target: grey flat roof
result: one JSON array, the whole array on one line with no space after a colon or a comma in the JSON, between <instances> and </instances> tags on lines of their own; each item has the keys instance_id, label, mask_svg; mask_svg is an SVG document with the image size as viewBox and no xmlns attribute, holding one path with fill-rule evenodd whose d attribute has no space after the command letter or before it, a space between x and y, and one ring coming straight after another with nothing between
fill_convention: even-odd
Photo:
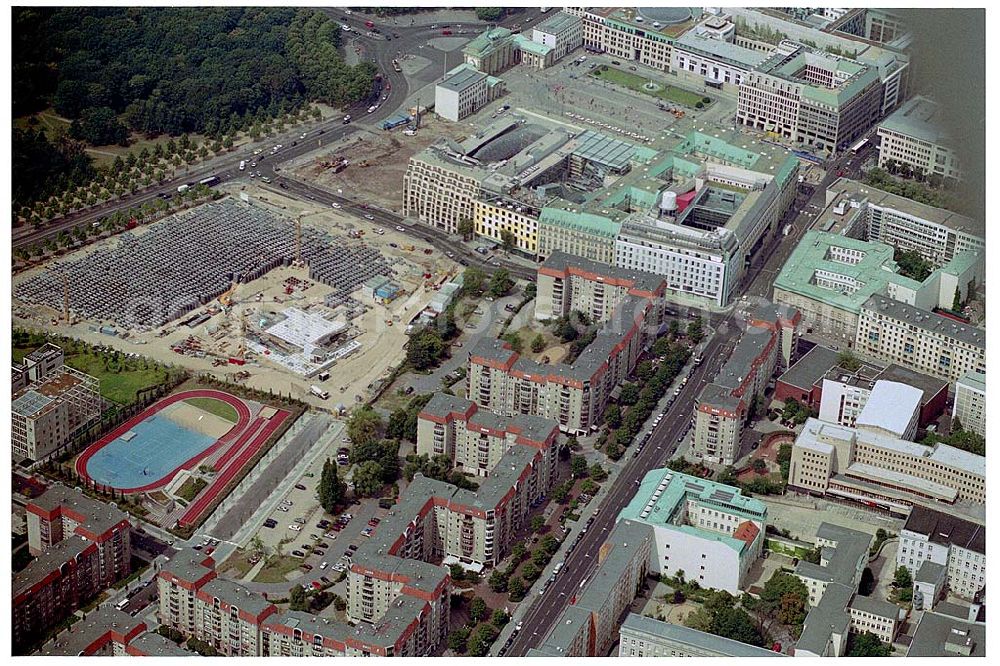
<instances>
[{"instance_id":1,"label":"grey flat roof","mask_svg":"<svg viewBox=\"0 0 1000 666\"><path fill-rule=\"evenodd\" d=\"M486 74L467 66L461 66L448 73L447 77L436 85L460 92L478 83L486 78Z\"/></svg>"},{"instance_id":2,"label":"grey flat roof","mask_svg":"<svg viewBox=\"0 0 1000 666\"><path fill-rule=\"evenodd\" d=\"M982 657L986 656L986 628L984 624L969 623L931 611L925 611L916 628L906 657L935 657L958 656L955 652L946 649L946 644L967 640L971 650L971 656ZM965 636L954 633L955 631L964 632Z\"/></svg>"},{"instance_id":3,"label":"grey flat roof","mask_svg":"<svg viewBox=\"0 0 1000 666\"><path fill-rule=\"evenodd\" d=\"M963 324L935 313L902 303L886 296L873 295L864 303L863 308L877 313L889 318L915 326L926 331L949 337L969 345L985 349L985 331L969 324Z\"/></svg>"},{"instance_id":4,"label":"grey flat roof","mask_svg":"<svg viewBox=\"0 0 1000 666\"><path fill-rule=\"evenodd\" d=\"M13 579L12 592L14 596L30 591L31 587L38 583L51 573L58 570L65 563L78 556L93 543L84 537L76 535L72 535L58 542L42 553L22 570L14 574Z\"/></svg>"},{"instance_id":5,"label":"grey flat roof","mask_svg":"<svg viewBox=\"0 0 1000 666\"><path fill-rule=\"evenodd\" d=\"M63 485L54 485L30 503L50 512L61 506L83 516L81 523L84 528L97 534L101 534L129 517L126 513L108 504L89 497L81 492Z\"/></svg>"},{"instance_id":6,"label":"grey flat roof","mask_svg":"<svg viewBox=\"0 0 1000 666\"><path fill-rule=\"evenodd\" d=\"M242 610L255 614L259 614L273 605L261 595L246 588L233 581L217 577L204 585L201 590L206 593Z\"/></svg>"},{"instance_id":7,"label":"grey flat roof","mask_svg":"<svg viewBox=\"0 0 1000 666\"><path fill-rule=\"evenodd\" d=\"M587 130L577 137L580 146L574 150L573 154L590 161L605 165L617 170L626 168L635 152L635 145L622 140L610 137L592 130Z\"/></svg>"},{"instance_id":8,"label":"grey flat roof","mask_svg":"<svg viewBox=\"0 0 1000 666\"><path fill-rule=\"evenodd\" d=\"M925 582L935 584L942 580L947 570L946 566L929 560L924 560L914 577L914 582L919 583Z\"/></svg>"},{"instance_id":9,"label":"grey flat roof","mask_svg":"<svg viewBox=\"0 0 1000 666\"><path fill-rule=\"evenodd\" d=\"M552 253L539 267L560 271L566 271L572 268L608 278L633 281L633 288L640 290L652 292L656 291L664 281L663 277L652 273L613 266L568 254L560 249Z\"/></svg>"},{"instance_id":10,"label":"grey flat roof","mask_svg":"<svg viewBox=\"0 0 1000 666\"><path fill-rule=\"evenodd\" d=\"M541 22L535 25L533 29L552 34L556 34L567 29L574 23L582 23L582 18L569 14L563 11L559 11Z\"/></svg>"},{"instance_id":11,"label":"grey flat roof","mask_svg":"<svg viewBox=\"0 0 1000 666\"><path fill-rule=\"evenodd\" d=\"M132 641L129 646L135 648L144 654L149 656L160 657L193 657L198 655L194 652L181 647L172 641L158 634L150 632L146 632Z\"/></svg>"},{"instance_id":12,"label":"grey flat roof","mask_svg":"<svg viewBox=\"0 0 1000 666\"><path fill-rule=\"evenodd\" d=\"M943 125L943 115L938 104L929 98L917 95L906 102L880 123L880 127L938 145L946 143L949 139Z\"/></svg>"},{"instance_id":13,"label":"grey flat roof","mask_svg":"<svg viewBox=\"0 0 1000 666\"><path fill-rule=\"evenodd\" d=\"M23 394L12 402L12 411L19 416L27 417L31 417L43 411L47 406L55 401L54 399L43 395L35 390L26 390Z\"/></svg>"},{"instance_id":14,"label":"grey flat roof","mask_svg":"<svg viewBox=\"0 0 1000 666\"><path fill-rule=\"evenodd\" d=\"M182 580L192 582L199 580L214 570L202 564L208 557L192 549L186 549L180 551L162 565L161 571L170 573Z\"/></svg>"},{"instance_id":15,"label":"grey flat roof","mask_svg":"<svg viewBox=\"0 0 1000 666\"><path fill-rule=\"evenodd\" d=\"M925 403L929 401L943 390L947 390L948 381L924 374L896 364L889 364L875 379L902 383L916 388L922 391L923 395L922 402Z\"/></svg>"},{"instance_id":16,"label":"grey flat roof","mask_svg":"<svg viewBox=\"0 0 1000 666\"><path fill-rule=\"evenodd\" d=\"M779 377L778 381L809 391L828 371L838 363L839 353L829 348L820 345L816 345L791 366L788 370Z\"/></svg>"},{"instance_id":17,"label":"grey flat roof","mask_svg":"<svg viewBox=\"0 0 1000 666\"><path fill-rule=\"evenodd\" d=\"M897 619L901 608L887 601L883 601L873 597L868 597L860 595L855 595L849 607L881 617Z\"/></svg>"},{"instance_id":18,"label":"grey flat roof","mask_svg":"<svg viewBox=\"0 0 1000 666\"><path fill-rule=\"evenodd\" d=\"M142 620L132 617L128 614L113 608L99 608L91 613L84 619L73 625L57 637L52 647L43 648L41 654L49 656L79 656L96 641L110 632L114 631L124 636L139 626L144 624Z\"/></svg>"},{"instance_id":19,"label":"grey flat roof","mask_svg":"<svg viewBox=\"0 0 1000 666\"><path fill-rule=\"evenodd\" d=\"M771 650L750 645L734 640L704 632L681 625L672 624L630 612L620 629L622 633L628 632L648 636L655 640L667 640L689 646L719 656L750 657L782 657L786 655Z\"/></svg>"}]
</instances>

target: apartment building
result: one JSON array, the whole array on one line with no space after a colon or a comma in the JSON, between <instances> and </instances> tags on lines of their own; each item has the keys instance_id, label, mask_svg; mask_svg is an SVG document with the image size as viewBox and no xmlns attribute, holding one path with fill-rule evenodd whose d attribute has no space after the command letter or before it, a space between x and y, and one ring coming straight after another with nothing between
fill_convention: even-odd
<instances>
[{"instance_id":1,"label":"apartment building","mask_svg":"<svg viewBox=\"0 0 1000 666\"><path fill-rule=\"evenodd\" d=\"M14 576L13 593L13 635L15 650L28 644L39 634L88 602L103 590L129 575L131 563L130 523L127 514L113 507L87 497L78 491L56 485L28 504L26 510L30 552L38 557Z\"/></svg>"},{"instance_id":2,"label":"apartment building","mask_svg":"<svg viewBox=\"0 0 1000 666\"><path fill-rule=\"evenodd\" d=\"M855 342L856 349L861 353L889 363L895 363L922 373L955 382L970 372L985 373L985 331L971 325L886 297L873 295L865 301L860 313Z\"/></svg>"},{"instance_id":3,"label":"apartment building","mask_svg":"<svg viewBox=\"0 0 1000 666\"><path fill-rule=\"evenodd\" d=\"M615 297L612 290L610 302L606 303L603 287L582 288L581 282L601 283L608 278L618 279L623 272L590 262L581 263L578 272L567 268L578 261L560 253L552 256L539 268L540 285L536 305L536 316L556 317L566 310L583 308L602 324L596 331L594 339L571 364L548 365L524 358L503 341L480 340L469 352L467 397L483 407L500 415L531 414L557 421L561 430L573 433L585 433L596 427L612 391L631 374L640 355L652 342L662 322L662 301L643 288L634 288L620 300L613 310L608 307Z\"/></svg>"},{"instance_id":4,"label":"apartment building","mask_svg":"<svg viewBox=\"0 0 1000 666\"><path fill-rule=\"evenodd\" d=\"M499 97L505 90L503 81L475 69L466 62L447 72L443 80L435 85L435 113L445 119L457 122L476 112Z\"/></svg>"},{"instance_id":5,"label":"apartment building","mask_svg":"<svg viewBox=\"0 0 1000 666\"><path fill-rule=\"evenodd\" d=\"M646 272L624 269L573 256L557 251L549 256L539 268L537 273L535 317L541 321L556 319L575 311L584 313L594 322L607 322L630 295L657 300L664 294L663 278Z\"/></svg>"},{"instance_id":6,"label":"apartment building","mask_svg":"<svg viewBox=\"0 0 1000 666\"><path fill-rule=\"evenodd\" d=\"M986 389L985 373L971 371L956 381L954 403L952 413L952 420L957 419L964 430L976 433L985 438L986 432L985 393Z\"/></svg>"},{"instance_id":7,"label":"apartment building","mask_svg":"<svg viewBox=\"0 0 1000 666\"><path fill-rule=\"evenodd\" d=\"M906 102L878 125L878 167L885 169L894 169L906 165L915 173L920 173L931 179L937 178L943 181L961 181L961 171L957 156L951 146L953 142L943 126L943 111L935 101L918 95Z\"/></svg>"},{"instance_id":8,"label":"apartment building","mask_svg":"<svg viewBox=\"0 0 1000 666\"><path fill-rule=\"evenodd\" d=\"M793 573L808 587L810 608L803 625L802 633L795 647L795 656L824 657L845 656L849 634L871 632L877 635L880 641L891 644L899 628L899 608L894 604L856 594L863 570L867 564L873 535L823 522L817 531L816 546L821 549L821 559L818 565L800 559Z\"/></svg>"},{"instance_id":9,"label":"apartment building","mask_svg":"<svg viewBox=\"0 0 1000 666\"><path fill-rule=\"evenodd\" d=\"M928 446L875 434L866 430L850 428L809 418L793 446L788 485L790 489L820 495L828 494L874 506L879 506L904 515L913 504L942 507L958 503L976 505L985 503L985 458L942 444Z\"/></svg>"},{"instance_id":10,"label":"apartment building","mask_svg":"<svg viewBox=\"0 0 1000 666\"><path fill-rule=\"evenodd\" d=\"M653 555L653 531L650 526L627 519L620 519L598 552L596 572L584 580L573 604L566 605L550 631L536 648L528 651L527 656L552 657L573 657L606 656L619 637L620 617L646 583Z\"/></svg>"},{"instance_id":11,"label":"apartment building","mask_svg":"<svg viewBox=\"0 0 1000 666\"><path fill-rule=\"evenodd\" d=\"M985 253L969 250L956 254L921 283L902 275L894 259L895 249L886 243L862 240L836 233L813 230L806 232L783 266L774 283L774 300L801 311L805 325L829 337L853 341L861 309L867 299L873 295L888 295L900 301L926 309L952 308L956 290L963 301L970 296L976 284L982 282L985 276ZM846 212L849 202L841 197L834 210L842 214Z\"/></svg>"},{"instance_id":12,"label":"apartment building","mask_svg":"<svg viewBox=\"0 0 1000 666\"><path fill-rule=\"evenodd\" d=\"M630 503L622 511L618 517L653 527L653 549L650 560L650 573L670 577L683 570L686 580L698 582L699 586L725 590L737 596L746 589L750 568L761 556L767 522L767 506L759 500L743 496L739 489L664 469L647 472Z\"/></svg>"},{"instance_id":13,"label":"apartment building","mask_svg":"<svg viewBox=\"0 0 1000 666\"><path fill-rule=\"evenodd\" d=\"M183 648L173 641L151 631L145 622L122 611L104 607L98 607L43 647L37 654L42 656L75 657L89 656L108 657L136 656L143 657L192 657L199 656L194 651Z\"/></svg>"},{"instance_id":14,"label":"apartment building","mask_svg":"<svg viewBox=\"0 0 1000 666\"><path fill-rule=\"evenodd\" d=\"M680 624L672 624L634 613L629 613L619 630L619 657L783 657L783 653L746 644L738 641L693 629Z\"/></svg>"},{"instance_id":15,"label":"apartment building","mask_svg":"<svg viewBox=\"0 0 1000 666\"><path fill-rule=\"evenodd\" d=\"M190 637L205 641L227 656L271 657L308 656L342 657L347 656L422 656L435 646L426 644L427 633L425 627L429 604L412 594L402 594L376 623L359 622L355 626L302 612L291 611L282 613L262 596L235 583L218 578L212 558L185 549L173 557L163 566L158 577L160 622Z\"/></svg>"},{"instance_id":16,"label":"apartment building","mask_svg":"<svg viewBox=\"0 0 1000 666\"><path fill-rule=\"evenodd\" d=\"M713 463L730 465L739 458L743 429L753 402L763 393L776 369L788 366L800 317L796 311L763 303L749 313L746 320L747 327L727 360L713 380L700 391L695 403L695 423L691 454Z\"/></svg>"},{"instance_id":17,"label":"apartment building","mask_svg":"<svg viewBox=\"0 0 1000 666\"><path fill-rule=\"evenodd\" d=\"M581 17L566 12L560 11L535 25L532 31L532 42L551 48L551 62L557 62L568 54L582 45L583 39L583 22Z\"/></svg>"},{"instance_id":18,"label":"apartment building","mask_svg":"<svg viewBox=\"0 0 1000 666\"><path fill-rule=\"evenodd\" d=\"M985 566L986 530L984 526L952 514L921 506L914 506L900 532L895 566L905 566L915 578L925 563L930 562L945 569L948 588L953 595L972 601L985 586ZM933 599L925 599L927 606L933 605Z\"/></svg>"},{"instance_id":19,"label":"apartment building","mask_svg":"<svg viewBox=\"0 0 1000 666\"><path fill-rule=\"evenodd\" d=\"M12 452L15 459L36 461L44 459L72 441L74 436L100 416L101 402L98 379L67 366L62 365L30 382L12 395ZM29 378L40 373L46 367L42 361L25 372ZM61 349L58 354L61 361Z\"/></svg>"},{"instance_id":20,"label":"apartment building","mask_svg":"<svg viewBox=\"0 0 1000 666\"><path fill-rule=\"evenodd\" d=\"M474 402L455 396L440 393L435 395L419 414L417 424L417 454L430 456L448 455L457 468L466 473L487 477L513 446L526 446L539 451L550 460L546 463L555 471L555 443L559 431L555 421L534 416L519 414L509 419L503 419L490 412L480 409Z\"/></svg>"}]
</instances>

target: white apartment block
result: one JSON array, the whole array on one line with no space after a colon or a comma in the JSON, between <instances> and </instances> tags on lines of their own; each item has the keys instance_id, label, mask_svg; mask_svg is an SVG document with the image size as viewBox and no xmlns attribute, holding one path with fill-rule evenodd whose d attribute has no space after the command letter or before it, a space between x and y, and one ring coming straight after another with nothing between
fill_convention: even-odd
<instances>
[{"instance_id":1,"label":"white apartment block","mask_svg":"<svg viewBox=\"0 0 1000 666\"><path fill-rule=\"evenodd\" d=\"M859 318L855 346L859 352L888 363L894 363L954 383L970 372L985 373L985 332L977 327L950 319L929 311L904 304L888 297L874 295L868 299L862 307Z\"/></svg>"},{"instance_id":2,"label":"white apartment block","mask_svg":"<svg viewBox=\"0 0 1000 666\"><path fill-rule=\"evenodd\" d=\"M680 624L672 624L641 615L630 613L620 628L619 657L779 657L783 655L765 648L760 648L743 643L690 628Z\"/></svg>"},{"instance_id":3,"label":"white apartment block","mask_svg":"<svg viewBox=\"0 0 1000 666\"><path fill-rule=\"evenodd\" d=\"M957 156L941 126L942 116L938 105L930 99L920 96L914 96L878 125L879 144L878 165L884 169L894 163L898 166L905 165L928 177L935 176L950 180L961 180L961 171Z\"/></svg>"},{"instance_id":4,"label":"white apartment block","mask_svg":"<svg viewBox=\"0 0 1000 666\"><path fill-rule=\"evenodd\" d=\"M828 494L898 510L916 504L944 506L958 502L980 504L985 502L985 458L941 443L930 447L911 442L877 435L862 429L854 429L809 418L793 446L788 483L791 488L817 495Z\"/></svg>"},{"instance_id":5,"label":"white apartment block","mask_svg":"<svg viewBox=\"0 0 1000 666\"><path fill-rule=\"evenodd\" d=\"M971 601L985 585L985 565L986 531L984 526L958 517L952 514L915 505L900 533L900 542L897 550L896 565L906 567L914 578L924 562L928 561L945 567L947 571L947 584L952 594Z\"/></svg>"},{"instance_id":6,"label":"white apartment block","mask_svg":"<svg viewBox=\"0 0 1000 666\"><path fill-rule=\"evenodd\" d=\"M953 419L959 419L963 429L986 437L986 403L985 398L986 386L984 373L970 372L959 379L955 385L955 394L952 415Z\"/></svg>"}]
</instances>

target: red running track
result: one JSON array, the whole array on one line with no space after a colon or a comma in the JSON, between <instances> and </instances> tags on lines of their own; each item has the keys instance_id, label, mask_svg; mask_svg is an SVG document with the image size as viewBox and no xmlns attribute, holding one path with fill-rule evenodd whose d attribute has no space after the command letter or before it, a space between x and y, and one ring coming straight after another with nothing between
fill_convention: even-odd
<instances>
[{"instance_id":1,"label":"red running track","mask_svg":"<svg viewBox=\"0 0 1000 666\"><path fill-rule=\"evenodd\" d=\"M256 436L225 469L222 473L217 476L208 488L202 491L196 499L188 508L178 521L180 526L193 525L242 468L259 452L266 441L282 424L291 413L283 410L277 410L276 414L258 432Z\"/></svg>"},{"instance_id":2,"label":"red running track","mask_svg":"<svg viewBox=\"0 0 1000 666\"><path fill-rule=\"evenodd\" d=\"M258 416L243 433L239 437L234 444L225 451L219 458L214 465L215 471L221 471L225 466L244 446L256 433L266 421Z\"/></svg>"},{"instance_id":3,"label":"red running track","mask_svg":"<svg viewBox=\"0 0 1000 666\"><path fill-rule=\"evenodd\" d=\"M213 389L198 389L174 394L157 402L122 424L90 446L76 459L75 468L81 478L91 480L86 470L89 459L100 450L114 440L126 433L142 421L157 413L166 407L186 399L202 397L218 399L234 407L238 415L238 421L229 431L208 448L185 462L155 482L137 488L115 488L124 493L136 493L152 490L166 485L180 470L193 468L201 460L210 455L226 444L238 433L242 432L250 422L251 413L248 405L234 395Z\"/></svg>"}]
</instances>

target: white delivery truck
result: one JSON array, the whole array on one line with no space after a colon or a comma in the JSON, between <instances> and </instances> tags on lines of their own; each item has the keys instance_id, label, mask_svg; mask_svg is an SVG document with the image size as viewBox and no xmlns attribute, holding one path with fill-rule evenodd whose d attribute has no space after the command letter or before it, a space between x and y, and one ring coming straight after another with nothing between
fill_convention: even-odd
<instances>
[{"instance_id":1,"label":"white delivery truck","mask_svg":"<svg viewBox=\"0 0 1000 666\"><path fill-rule=\"evenodd\" d=\"M325 390L318 386L314 385L310 387L310 392L321 399L325 400L329 398L329 393Z\"/></svg>"},{"instance_id":2,"label":"white delivery truck","mask_svg":"<svg viewBox=\"0 0 1000 666\"><path fill-rule=\"evenodd\" d=\"M177 189L178 193L183 193L190 189L190 184L186 184L179 186Z\"/></svg>"}]
</instances>

